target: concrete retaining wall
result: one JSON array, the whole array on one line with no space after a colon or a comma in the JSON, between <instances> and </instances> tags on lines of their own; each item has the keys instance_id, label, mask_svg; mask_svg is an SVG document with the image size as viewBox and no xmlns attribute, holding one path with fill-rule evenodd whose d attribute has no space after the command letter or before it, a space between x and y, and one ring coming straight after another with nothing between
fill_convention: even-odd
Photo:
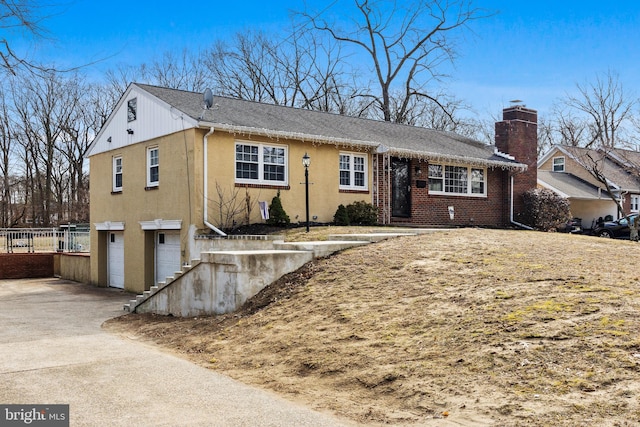
<instances>
[{"instance_id":1,"label":"concrete retaining wall","mask_svg":"<svg viewBox=\"0 0 640 427\"><path fill-rule=\"evenodd\" d=\"M239 251L201 252L200 263L184 275L151 294L134 309L138 312L143 313L149 312L158 314L191 317L200 315L223 314L235 311L249 299L265 287L284 275L294 271L313 259L313 253L308 251L247 250Z\"/></svg>"},{"instance_id":2,"label":"concrete retaining wall","mask_svg":"<svg viewBox=\"0 0 640 427\"><path fill-rule=\"evenodd\" d=\"M54 275L61 278L82 283L90 283L90 258L89 254L71 253L59 253L54 255Z\"/></svg>"}]
</instances>

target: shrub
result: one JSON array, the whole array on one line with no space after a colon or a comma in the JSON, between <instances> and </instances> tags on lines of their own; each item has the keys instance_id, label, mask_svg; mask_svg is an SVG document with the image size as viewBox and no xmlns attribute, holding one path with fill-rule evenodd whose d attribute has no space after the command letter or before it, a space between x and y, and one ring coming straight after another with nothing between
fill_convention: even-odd
<instances>
[{"instance_id":1,"label":"shrub","mask_svg":"<svg viewBox=\"0 0 640 427\"><path fill-rule=\"evenodd\" d=\"M343 204L340 204L335 214L334 215L334 224L340 226L346 226L350 225L350 221L347 209Z\"/></svg>"},{"instance_id":2,"label":"shrub","mask_svg":"<svg viewBox=\"0 0 640 427\"><path fill-rule=\"evenodd\" d=\"M286 226L290 224L290 218L286 213L282 205L280 198L280 191L278 191L277 195L273 198L270 206L269 207L269 219L266 221L268 225Z\"/></svg>"},{"instance_id":3,"label":"shrub","mask_svg":"<svg viewBox=\"0 0 640 427\"><path fill-rule=\"evenodd\" d=\"M359 201L348 205L346 208L350 226L351 225L376 225L378 222L378 209L371 204L363 201Z\"/></svg>"},{"instance_id":4,"label":"shrub","mask_svg":"<svg viewBox=\"0 0 640 427\"><path fill-rule=\"evenodd\" d=\"M566 223L571 217L568 200L547 189L533 189L528 191L524 194L525 216L525 222L536 230L549 231L554 230L558 227Z\"/></svg>"}]
</instances>

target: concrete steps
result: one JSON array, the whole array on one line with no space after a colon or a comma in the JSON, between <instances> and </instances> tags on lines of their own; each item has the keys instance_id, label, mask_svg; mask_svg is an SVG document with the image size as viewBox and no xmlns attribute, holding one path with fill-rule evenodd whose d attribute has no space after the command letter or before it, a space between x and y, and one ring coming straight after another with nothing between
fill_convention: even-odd
<instances>
[{"instance_id":1,"label":"concrete steps","mask_svg":"<svg viewBox=\"0 0 640 427\"><path fill-rule=\"evenodd\" d=\"M182 276L199 264L201 260L192 260L190 264L182 266L182 270L174 273L174 276L168 277L164 280L166 281L158 282L156 286L151 286L149 290L145 291L141 294L137 295L135 299L131 300L123 306L123 310L129 312L135 312L136 307L153 296L178 278Z\"/></svg>"}]
</instances>

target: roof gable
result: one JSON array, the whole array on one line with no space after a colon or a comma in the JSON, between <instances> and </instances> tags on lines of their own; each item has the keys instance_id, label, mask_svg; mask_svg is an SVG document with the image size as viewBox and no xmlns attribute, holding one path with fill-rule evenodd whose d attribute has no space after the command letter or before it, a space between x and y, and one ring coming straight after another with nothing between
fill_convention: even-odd
<instances>
[{"instance_id":1,"label":"roof gable","mask_svg":"<svg viewBox=\"0 0 640 427\"><path fill-rule=\"evenodd\" d=\"M183 130L196 127L197 121L135 84L131 84L121 97L113 111L89 148L88 156L121 148L130 145L149 140ZM130 121L128 117L128 106L130 101L135 99L136 116L135 120Z\"/></svg>"}]
</instances>

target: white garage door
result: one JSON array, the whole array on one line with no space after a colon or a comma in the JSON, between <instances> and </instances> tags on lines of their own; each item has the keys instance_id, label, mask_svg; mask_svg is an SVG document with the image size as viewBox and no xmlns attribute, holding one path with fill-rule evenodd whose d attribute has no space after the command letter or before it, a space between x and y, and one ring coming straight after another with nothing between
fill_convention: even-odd
<instances>
[{"instance_id":1,"label":"white garage door","mask_svg":"<svg viewBox=\"0 0 640 427\"><path fill-rule=\"evenodd\" d=\"M175 272L180 271L180 252L180 236L179 232L172 232L158 231L156 234L156 282L163 282L167 279L165 278L174 276Z\"/></svg>"},{"instance_id":2,"label":"white garage door","mask_svg":"<svg viewBox=\"0 0 640 427\"><path fill-rule=\"evenodd\" d=\"M108 273L108 282L109 286L119 288L124 288L124 239L123 232L109 232L107 253Z\"/></svg>"}]
</instances>

